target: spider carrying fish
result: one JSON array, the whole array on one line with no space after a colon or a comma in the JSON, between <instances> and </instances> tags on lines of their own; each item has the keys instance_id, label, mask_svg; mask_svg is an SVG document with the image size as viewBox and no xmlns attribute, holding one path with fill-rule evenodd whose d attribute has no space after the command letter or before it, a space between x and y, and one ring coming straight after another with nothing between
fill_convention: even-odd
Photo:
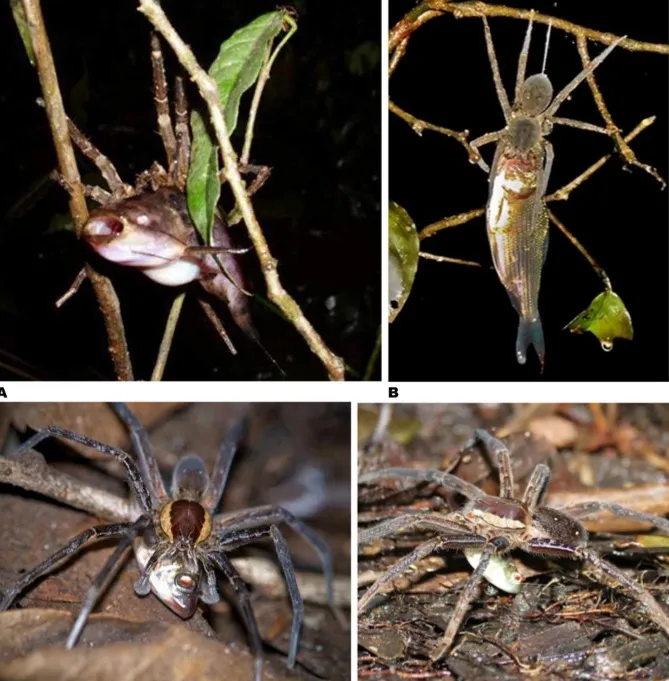
<instances>
[{"instance_id":1,"label":"spider carrying fish","mask_svg":"<svg viewBox=\"0 0 669 681\"><path fill-rule=\"evenodd\" d=\"M584 138L606 136L620 149L621 134L608 119L605 126L559 116L559 111L578 86L596 72L610 74L610 67L603 63L626 38L606 35L605 48L591 60L586 50L586 38L578 44L584 66L580 73L570 67L567 82L555 95L546 67L549 39L547 35L541 72L526 77L533 26L533 12L524 12L528 20L519 59L514 57L516 68L514 88L510 97L504 87L488 20L469 3L464 3L461 15L455 4L448 10L457 16L479 16L471 21L480 22L486 46L488 69L492 72L497 100L504 116L504 128L478 137L471 142L467 140L468 131L458 133L423 121L393 102L390 109L420 135L426 130L434 130L458 139L469 152L470 159L489 175L486 208L444 218L420 230L418 243L444 229L464 223L481 215L485 215L488 246L496 273L519 317L515 347L516 362L526 364L529 348L533 346L543 372L546 354L539 304L539 290L548 244L548 222L555 217L547 210L546 199L551 200L549 181L552 170L569 165L570 151L559 146L554 155L549 136L555 127L576 128L585 132ZM469 284L464 285L465 293L451 296L448 282L438 290L439 275L435 275L429 289L424 280L419 295L425 302L434 290L432 303L442 308L446 293L449 307L434 316L441 322L446 318L465 340L460 345L455 337L445 348L461 358L465 344L482 352L470 340L483 334L486 348L500 343L492 315L501 320L502 313L482 313L491 303L479 300ZM406 138L406 150L399 145L396 156L406 162L396 164L397 190L390 189L409 212L422 210L428 216L447 195L459 198L467 189L440 164L428 177L409 178L406 169L429 161L429 146L420 152L409 151L410 138L402 124L397 127ZM420 51L419 45L408 49L410 33L439 13L425 10L425 15L407 13L391 32L391 73L413 53L413 66L429 64L422 82L430 85L424 97L404 72L399 76L401 97L415 100L409 103L398 100L398 105L428 108L435 89L434 67L431 58L439 52ZM449 54L444 56L449 77L448 95L441 95L450 113L454 102L473 101L478 94L460 73L460 65L452 65ZM572 241L587 258L609 292L610 282L581 244L568 234ZM404 323L409 334L421 337L421 352L426 352L427 327L421 335L408 320ZM489 166L481 157L479 148L494 142L497 146ZM406 198L420 192L421 197L434 191L433 184L439 186L434 198L421 205ZM472 310L486 322L475 328L474 321L463 322L460 316ZM629 164L641 167L661 182L661 178L652 167L640 164L632 154ZM631 321L625 309L628 326L619 337L632 338ZM419 255L438 260L451 260L421 250ZM606 351L612 348L612 338L603 338L599 340ZM412 347L408 338L399 346L401 355ZM550 25L551 17L542 16L542 22Z\"/></svg>"},{"instance_id":2,"label":"spider carrying fish","mask_svg":"<svg viewBox=\"0 0 669 681\"><path fill-rule=\"evenodd\" d=\"M583 572L592 580L606 586L611 586L637 602L647 617L669 637L669 615L648 590L590 547L588 533L581 521L601 511L607 511L618 517L637 519L651 524L665 535L669 535L669 521L664 518L632 510L616 504L600 502L585 502L559 509L545 507L542 502L550 480L550 469L544 463L536 464L521 498L515 496L510 455L506 445L486 431L476 430L471 440L464 445L461 454L476 446L483 447L491 461L496 463L499 473L499 496L488 495L474 485L454 475L433 469L390 468L362 474L358 484L370 486L389 480L436 483L438 495L444 489L467 500L460 508L446 513L412 511L362 529L358 537L360 548L376 540L406 531L427 531L434 534L380 574L358 601L359 618L374 606L375 598L389 588L394 580L422 559L442 551L462 551L474 569L459 596L442 637L432 645L430 656L434 662L448 654L476 595L476 591L483 579L509 593L519 593L523 579L508 556L514 550L547 558L566 558L581 562Z\"/></svg>"},{"instance_id":3,"label":"spider carrying fish","mask_svg":"<svg viewBox=\"0 0 669 681\"><path fill-rule=\"evenodd\" d=\"M279 526L286 525L309 543L319 557L326 586L327 600L334 612L333 569L330 547L320 536L291 512L278 505L266 505L217 514L236 452L245 435L248 422L243 418L231 428L221 445L210 476L200 456L188 454L179 459L173 470L171 489L165 485L145 429L125 404L110 405L128 430L137 458L122 450L57 426L40 429L10 454L11 458L22 457L48 438L57 438L89 447L122 463L135 503L124 514L117 510L116 522L88 527L36 566L25 571L0 594L0 611L9 609L22 593L91 543L107 539L116 540L117 546L89 587L64 645L69 649L76 645L93 610L128 549L132 547L141 572L133 590L139 596L153 594L183 620L193 617L199 602L210 605L220 600L217 583L217 574L226 578L236 595L255 659L255 680L262 678L262 640L252 606L250 592L228 554L237 549L267 538L271 540L285 580L293 611L287 662L290 668L296 663L304 612L303 603L288 545ZM71 504L101 515L85 497Z\"/></svg>"},{"instance_id":4,"label":"spider carrying fish","mask_svg":"<svg viewBox=\"0 0 669 681\"><path fill-rule=\"evenodd\" d=\"M191 138L188 120L188 106L182 77L175 79L174 126L171 117L163 55L159 38L154 32L151 36L151 54L154 94L158 126L167 159L167 170L157 162L137 177L134 188L125 183L110 160L90 142L72 121L68 119L70 137L83 154L97 166L110 191L97 186L85 186L85 193L100 206L92 211L82 231L82 240L102 258L116 264L137 269L154 282L174 288L198 281L206 293L226 304L234 322L262 351L280 373L286 375L262 343L252 320L249 302L251 295L240 257L251 249L236 247L231 236L226 215L221 209L216 210L209 243L204 244L190 216L186 193L191 151ZM236 350L211 304L200 296L199 303L232 353L236 355ZM255 178L248 190L249 197L258 191L270 175L270 170L267 166L242 165L240 171L254 174ZM56 304L61 304L75 292L86 276L83 268L71 288Z\"/></svg>"}]
</instances>

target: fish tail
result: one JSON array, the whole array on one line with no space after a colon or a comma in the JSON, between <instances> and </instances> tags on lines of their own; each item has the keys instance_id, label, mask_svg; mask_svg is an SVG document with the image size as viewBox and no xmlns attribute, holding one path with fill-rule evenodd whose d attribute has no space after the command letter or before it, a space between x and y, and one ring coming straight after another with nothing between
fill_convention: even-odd
<instances>
[{"instance_id":1,"label":"fish tail","mask_svg":"<svg viewBox=\"0 0 669 681\"><path fill-rule=\"evenodd\" d=\"M518 364L525 364L528 346L533 345L541 364L541 369L543 373L545 350L543 332L540 318L524 318L520 317L516 346L516 353Z\"/></svg>"}]
</instances>

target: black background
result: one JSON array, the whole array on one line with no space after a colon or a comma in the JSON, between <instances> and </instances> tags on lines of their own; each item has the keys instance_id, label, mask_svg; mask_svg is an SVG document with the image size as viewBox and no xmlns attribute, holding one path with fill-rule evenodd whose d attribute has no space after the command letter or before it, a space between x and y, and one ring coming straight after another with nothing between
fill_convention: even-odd
<instances>
[{"instance_id":1,"label":"black background","mask_svg":"<svg viewBox=\"0 0 669 681\"><path fill-rule=\"evenodd\" d=\"M355 371L348 378L360 377L371 355L380 322L380 23L380 4L345 0L334 5L313 0L293 2L299 14L298 31L278 57L262 102L256 126L252 162L273 166L272 178L253 202L285 285L328 344ZM88 284L58 312L52 303L66 290L88 254L70 232L50 230L55 213L67 214L67 197L61 188L48 182L34 195L30 187L57 165L44 112L34 104L40 89L11 19L8 3L4 3L0 18L3 83L0 87L0 115L4 129L0 146L6 176L0 206L0 378L113 379L101 316ZM127 182L164 155L156 128L150 65L148 24L133 1L97 2L76 1L42 3L67 111L100 149L109 156ZM223 307L219 309L240 353L232 358L192 297L187 299L165 374L166 379L249 379L278 377L262 354L234 326ZM125 268L98 263L113 280L120 299L136 377L149 377L174 293ZM218 52L219 46L236 29L278 6L273 0L242 3L195 0L187 2L165 1L162 5L174 25L207 68ZM292 379L326 379L326 373L291 325L258 302L253 309L262 340ZM247 271L260 295L265 291L254 254L249 254ZM176 72L175 60L164 44L170 87ZM95 181L90 163L78 159L87 181ZM238 226L238 242L248 243L243 225ZM191 105L200 105L193 87L188 93ZM251 92L242 101L244 116L249 107Z\"/></svg>"},{"instance_id":2,"label":"black background","mask_svg":"<svg viewBox=\"0 0 669 681\"><path fill-rule=\"evenodd\" d=\"M547 350L544 380L668 380L667 194L651 176L636 168L627 173L618 159L612 159L565 202L553 203L551 208L605 269L633 318L634 341L617 340L611 353L603 352L593 334L576 335L560 330L590 303L602 286L587 262L555 227L550 228L548 258L543 272L540 305ZM524 367L515 362L515 345L518 317L494 271L421 260L411 295L390 330L390 380L534 380L542 377L532 350ZM410 38L408 51L390 81L390 97L397 105L423 120L457 130L469 129L472 138L503 127L503 117L495 92L480 18L456 20L447 15L430 21ZM427 131L420 137L390 113L390 199L405 207L419 229L441 218L485 206L488 185L483 171L468 162L465 151L455 140ZM638 157L667 177L668 75L667 56L616 49L596 71L596 78L615 122L626 134L645 117L656 114L658 121L631 143ZM643 12L629 12L622 5L603 1L558 3L514 2L513 7L533 9L598 30L649 42L667 43L667 3L645 3ZM563 186L612 148L608 137L558 126L550 136L556 152L548 192ZM483 217L423 241L420 247L427 252L491 264ZM511 99L519 54L527 22L495 17L489 21L503 80ZM553 30L546 70L557 93L582 69L573 35ZM581 84L557 114L598 124L602 121L586 83ZM546 28L537 24L534 30L527 75L540 71ZM391 26L414 4L393 0L390 5ZM604 49L599 43L588 43L591 57ZM483 149L484 158L491 163L494 144Z\"/></svg>"}]
</instances>

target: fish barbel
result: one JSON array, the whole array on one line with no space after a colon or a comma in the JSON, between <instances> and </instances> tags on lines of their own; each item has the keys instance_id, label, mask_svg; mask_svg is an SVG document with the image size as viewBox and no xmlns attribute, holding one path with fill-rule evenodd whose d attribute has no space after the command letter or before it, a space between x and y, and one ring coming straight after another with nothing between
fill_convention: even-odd
<instances>
[{"instance_id":1,"label":"fish barbel","mask_svg":"<svg viewBox=\"0 0 669 681\"><path fill-rule=\"evenodd\" d=\"M543 333L538 307L541 273L548 246L548 217L544 202L547 178L544 172L545 151L530 119L519 117L512 121L509 135L502 138L498 144L490 177L490 188L486 214L487 233L495 268L520 318L516 346L517 361L522 364L526 363L527 347L533 345L543 368L545 351Z\"/></svg>"}]
</instances>

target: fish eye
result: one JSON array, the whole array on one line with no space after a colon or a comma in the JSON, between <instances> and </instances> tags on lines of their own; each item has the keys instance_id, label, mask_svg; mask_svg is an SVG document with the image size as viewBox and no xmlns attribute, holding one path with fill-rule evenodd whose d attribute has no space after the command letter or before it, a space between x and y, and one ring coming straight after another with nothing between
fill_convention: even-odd
<instances>
[{"instance_id":1,"label":"fish eye","mask_svg":"<svg viewBox=\"0 0 669 681\"><path fill-rule=\"evenodd\" d=\"M195 587L195 581L191 575L187 573L178 573L175 577L175 584L180 588L187 591L192 591Z\"/></svg>"}]
</instances>

